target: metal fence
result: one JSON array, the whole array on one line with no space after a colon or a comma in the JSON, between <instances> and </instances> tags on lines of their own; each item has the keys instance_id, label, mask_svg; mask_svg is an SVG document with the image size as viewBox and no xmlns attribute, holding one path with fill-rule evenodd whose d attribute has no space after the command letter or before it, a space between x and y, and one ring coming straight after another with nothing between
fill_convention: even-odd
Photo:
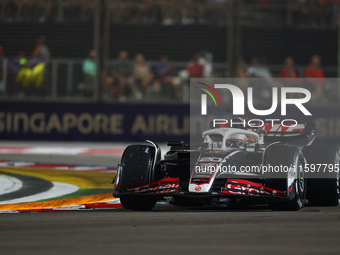
<instances>
[{"instance_id":1,"label":"metal fence","mask_svg":"<svg viewBox=\"0 0 340 255\"><path fill-rule=\"evenodd\" d=\"M39 71L35 71L31 68L27 75L21 73L28 65L19 67L22 70L11 74L11 62L19 60L8 59L4 58L1 63L0 92L0 99L5 100L30 100L83 101L97 101L94 91L84 91L84 86L86 86L86 73L84 73L84 59L74 59L56 58L50 61L45 67L48 71L40 69L43 76L42 86L36 87L36 80L39 80ZM113 74L120 60L109 60L107 68L108 72L101 76L104 87L101 97L103 101L112 102L173 102L184 103L189 101L189 83L190 75L188 74L186 62L172 62L167 64L173 67L173 75L170 80L163 80L154 78L143 93L138 94L141 90L133 77L133 73L131 73L131 93L119 93L114 89L119 89L114 81ZM222 78L223 77L228 77L228 66L224 63L213 63L213 68L210 77ZM273 78L278 77L283 66L279 65L270 65L266 67ZM337 71L336 67L325 66L323 69L326 77L336 77ZM150 67L154 77L157 77L157 71L156 67L161 63L157 61L149 61L145 63ZM242 68L246 75L241 73L238 77L250 77L252 76L249 72L251 66L245 64ZM295 66L295 70L298 77L304 77L305 66ZM131 67L135 64L131 60L127 62Z\"/></svg>"}]
</instances>

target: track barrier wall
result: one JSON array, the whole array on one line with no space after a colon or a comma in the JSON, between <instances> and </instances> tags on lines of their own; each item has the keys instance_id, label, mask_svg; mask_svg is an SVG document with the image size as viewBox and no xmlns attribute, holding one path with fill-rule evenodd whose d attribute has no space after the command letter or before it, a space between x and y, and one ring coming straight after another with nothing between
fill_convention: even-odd
<instances>
[{"instance_id":1,"label":"track barrier wall","mask_svg":"<svg viewBox=\"0 0 340 255\"><path fill-rule=\"evenodd\" d=\"M189 141L190 123L190 110L188 104L150 104L145 103L141 104L99 103L74 103L52 102L3 102L0 102L0 140L30 140L81 141L144 141L148 139L160 142L165 142L168 140L180 140ZM316 122L317 126L317 142L333 144L340 144L340 121L339 108L333 107L315 107L309 106L308 108L314 115L306 119L294 112L291 116L302 122ZM202 136L197 133L198 140Z\"/></svg>"}]
</instances>

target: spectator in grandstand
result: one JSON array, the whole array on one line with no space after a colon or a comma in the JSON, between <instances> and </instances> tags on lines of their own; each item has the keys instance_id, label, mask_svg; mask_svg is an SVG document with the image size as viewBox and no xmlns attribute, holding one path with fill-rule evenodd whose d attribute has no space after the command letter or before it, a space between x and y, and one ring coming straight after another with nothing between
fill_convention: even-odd
<instances>
[{"instance_id":1,"label":"spectator in grandstand","mask_svg":"<svg viewBox=\"0 0 340 255\"><path fill-rule=\"evenodd\" d=\"M236 76L238 77L236 78L248 78L249 76L245 69L241 67L240 66L237 70Z\"/></svg>"},{"instance_id":2,"label":"spectator in grandstand","mask_svg":"<svg viewBox=\"0 0 340 255\"><path fill-rule=\"evenodd\" d=\"M145 11L141 19L144 24L151 24L158 23L158 24L162 22L162 12L160 4L161 1L156 1L144 0Z\"/></svg>"},{"instance_id":3,"label":"spectator in grandstand","mask_svg":"<svg viewBox=\"0 0 340 255\"><path fill-rule=\"evenodd\" d=\"M119 16L119 20L123 23L129 22L133 17L137 11L132 2L127 1L125 2L121 2L119 7L120 7L118 15Z\"/></svg>"},{"instance_id":4,"label":"spectator in grandstand","mask_svg":"<svg viewBox=\"0 0 340 255\"><path fill-rule=\"evenodd\" d=\"M109 76L104 78L105 90L105 100L110 101L114 100L119 98L122 102L123 100L123 98L121 98L121 94L118 86L114 82L114 78L111 76Z\"/></svg>"},{"instance_id":5,"label":"spectator in grandstand","mask_svg":"<svg viewBox=\"0 0 340 255\"><path fill-rule=\"evenodd\" d=\"M314 95L317 100L318 100L322 99L323 93L324 73L320 66L321 66L321 59L319 55L313 55L311 59L311 61L309 65L305 68L304 75L305 78L308 78L308 87L314 91Z\"/></svg>"},{"instance_id":6,"label":"spectator in grandstand","mask_svg":"<svg viewBox=\"0 0 340 255\"><path fill-rule=\"evenodd\" d=\"M26 53L24 51L20 51L17 57L12 59L8 62L8 69L11 73L15 73L15 74L19 72L22 66L25 66L27 62L28 61L26 57Z\"/></svg>"},{"instance_id":7,"label":"spectator in grandstand","mask_svg":"<svg viewBox=\"0 0 340 255\"><path fill-rule=\"evenodd\" d=\"M248 73L247 72L248 66L244 58L242 56L240 57L239 58L237 64L236 77L239 78L245 78L249 77ZM226 69L224 73L225 77L231 77L230 72L230 70Z\"/></svg>"},{"instance_id":8,"label":"spectator in grandstand","mask_svg":"<svg viewBox=\"0 0 340 255\"><path fill-rule=\"evenodd\" d=\"M204 10L205 9L202 14L199 15L204 18L204 22L202 23L219 24L225 24L226 20L225 9L230 9L230 5L232 1L226 0L207 0L207 4L205 5L204 6ZM201 23L203 22L198 22Z\"/></svg>"},{"instance_id":9,"label":"spectator in grandstand","mask_svg":"<svg viewBox=\"0 0 340 255\"><path fill-rule=\"evenodd\" d=\"M50 59L51 56L49 48L45 45L45 40L46 40L45 36L42 36L37 40L36 45L36 46L33 52L32 56L35 58Z\"/></svg>"},{"instance_id":10,"label":"spectator in grandstand","mask_svg":"<svg viewBox=\"0 0 340 255\"><path fill-rule=\"evenodd\" d=\"M295 70L294 63L294 59L291 57L287 57L285 60L285 64L283 68L281 70L279 76L279 78L296 78L298 77Z\"/></svg>"},{"instance_id":11,"label":"spectator in grandstand","mask_svg":"<svg viewBox=\"0 0 340 255\"><path fill-rule=\"evenodd\" d=\"M323 81L324 77L324 73L320 66L321 66L321 59L319 55L313 55L310 63L306 68L304 73L304 77L307 78L318 78Z\"/></svg>"},{"instance_id":12,"label":"spectator in grandstand","mask_svg":"<svg viewBox=\"0 0 340 255\"><path fill-rule=\"evenodd\" d=\"M160 16L160 8L157 2L157 1L144 0L140 0L138 1L122 1L120 4L120 9L118 14L119 16L120 21L124 23L136 24L141 23L149 24L154 23L158 20L158 16Z\"/></svg>"},{"instance_id":13,"label":"spectator in grandstand","mask_svg":"<svg viewBox=\"0 0 340 255\"><path fill-rule=\"evenodd\" d=\"M297 0L297 4L298 2L300 12L299 15L297 15L299 25L302 27L307 27L310 20L310 9L307 5L306 0Z\"/></svg>"},{"instance_id":14,"label":"spectator in grandstand","mask_svg":"<svg viewBox=\"0 0 340 255\"><path fill-rule=\"evenodd\" d=\"M41 23L44 23L49 17L54 3L51 1L40 1L39 4L39 9L41 9L43 13L42 12L42 16L39 19L40 24Z\"/></svg>"},{"instance_id":15,"label":"spectator in grandstand","mask_svg":"<svg viewBox=\"0 0 340 255\"><path fill-rule=\"evenodd\" d=\"M58 5L63 4L58 8L63 8L63 16L59 18L61 18L64 20L70 21L77 20L86 21L90 18L88 14L93 13L93 11L95 7L95 3L91 2L92 1L76 0L66 0L68 1L63 1L61 4L59 1Z\"/></svg>"},{"instance_id":16,"label":"spectator in grandstand","mask_svg":"<svg viewBox=\"0 0 340 255\"><path fill-rule=\"evenodd\" d=\"M179 1L180 4L179 9L180 7L181 18L182 24L187 25L196 23L193 17L193 9L192 11L193 5L192 0L182 0L184 1Z\"/></svg>"},{"instance_id":17,"label":"spectator in grandstand","mask_svg":"<svg viewBox=\"0 0 340 255\"><path fill-rule=\"evenodd\" d=\"M236 77L241 79L237 79L236 84L243 92L245 94L247 93L247 89L249 84L248 85L248 80L247 78L249 77L245 69L241 66L239 66L237 70Z\"/></svg>"},{"instance_id":18,"label":"spectator in grandstand","mask_svg":"<svg viewBox=\"0 0 340 255\"><path fill-rule=\"evenodd\" d=\"M331 21L332 11L332 0L318 0L315 4L315 11L316 21L318 26L324 28L328 26L326 25L330 25ZM337 1L339 0L334 0Z\"/></svg>"},{"instance_id":19,"label":"spectator in grandstand","mask_svg":"<svg viewBox=\"0 0 340 255\"><path fill-rule=\"evenodd\" d=\"M301 87L301 81L296 78L298 78L294 65L294 59L291 57L287 57L285 60L285 64L283 68L282 68L278 77L281 78L285 78L285 79L280 81L281 85L281 86L290 87ZM289 99L290 98L296 98L302 96L299 94L293 94L292 93L288 94Z\"/></svg>"},{"instance_id":20,"label":"spectator in grandstand","mask_svg":"<svg viewBox=\"0 0 340 255\"><path fill-rule=\"evenodd\" d=\"M163 25L173 25L174 23L173 15L174 11L174 7L176 0L166 0L160 2L161 6L162 14L162 21Z\"/></svg>"},{"instance_id":21,"label":"spectator in grandstand","mask_svg":"<svg viewBox=\"0 0 340 255\"><path fill-rule=\"evenodd\" d=\"M208 21L206 20L209 12L210 7L207 0L196 0L193 6L193 10L195 22L199 24L204 24ZM215 12L216 14L216 9Z\"/></svg>"},{"instance_id":22,"label":"spectator in grandstand","mask_svg":"<svg viewBox=\"0 0 340 255\"><path fill-rule=\"evenodd\" d=\"M272 76L269 70L264 64L263 62L258 59L259 58L254 57L251 62L251 66L247 69L247 75L251 78L265 78L257 82L253 79L251 84L248 85L251 87L255 87L258 89L254 90L254 98L260 102L264 101L268 101L271 100L272 88L274 86L280 86L272 78Z\"/></svg>"},{"instance_id":23,"label":"spectator in grandstand","mask_svg":"<svg viewBox=\"0 0 340 255\"><path fill-rule=\"evenodd\" d=\"M93 92L94 88L94 82L97 72L97 68L95 60L97 54L96 50L91 50L87 59L83 61L82 69L84 76L84 83L79 84L78 87L79 91L82 96L91 96Z\"/></svg>"},{"instance_id":24,"label":"spectator in grandstand","mask_svg":"<svg viewBox=\"0 0 340 255\"><path fill-rule=\"evenodd\" d=\"M165 94L168 99L170 97L164 93L162 84L160 80L157 79L152 82L152 84L146 89L145 98L148 100L162 100L164 97Z\"/></svg>"},{"instance_id":25,"label":"spectator in grandstand","mask_svg":"<svg viewBox=\"0 0 340 255\"><path fill-rule=\"evenodd\" d=\"M210 52L206 51L202 51L200 54L200 57L198 61L199 64L203 65L204 68L203 75L204 78L210 78L212 77L213 65L213 60L212 62L213 56Z\"/></svg>"},{"instance_id":26,"label":"spectator in grandstand","mask_svg":"<svg viewBox=\"0 0 340 255\"><path fill-rule=\"evenodd\" d=\"M168 58L166 55L162 55L160 58L160 62L159 63L155 65L156 76L162 80L162 81L171 82L172 79L175 75L175 68L169 63Z\"/></svg>"},{"instance_id":27,"label":"spectator in grandstand","mask_svg":"<svg viewBox=\"0 0 340 255\"><path fill-rule=\"evenodd\" d=\"M143 96L147 87L148 87L154 76L148 64L145 63L145 60L144 55L139 53L140 54L136 54L135 58L134 69L133 78L134 76L134 85L135 89L134 94L137 99L141 99Z\"/></svg>"},{"instance_id":28,"label":"spectator in grandstand","mask_svg":"<svg viewBox=\"0 0 340 255\"><path fill-rule=\"evenodd\" d=\"M86 21L92 21L93 19L93 14L95 13L96 5L97 3L94 1L86 1L80 0L81 6L81 11L80 15L81 21L85 22Z\"/></svg>"},{"instance_id":29,"label":"spectator in grandstand","mask_svg":"<svg viewBox=\"0 0 340 255\"><path fill-rule=\"evenodd\" d=\"M332 0L298 0L298 3L300 7L300 12L301 26L306 27L326 27L331 22L332 6L333 2ZM338 0L333 1L337 2Z\"/></svg>"},{"instance_id":30,"label":"spectator in grandstand","mask_svg":"<svg viewBox=\"0 0 340 255\"><path fill-rule=\"evenodd\" d=\"M133 73L133 67L132 63L128 60L128 52L125 50L123 50L118 53L118 62L114 67L113 71L112 72L112 78L113 76L115 86L119 87L115 89L116 91L115 95L119 97L123 100L132 95Z\"/></svg>"},{"instance_id":31,"label":"spectator in grandstand","mask_svg":"<svg viewBox=\"0 0 340 255\"><path fill-rule=\"evenodd\" d=\"M238 63L238 69L242 69L246 70L247 68L247 64L244 58L241 56L240 58L239 56Z\"/></svg>"},{"instance_id":32,"label":"spectator in grandstand","mask_svg":"<svg viewBox=\"0 0 340 255\"><path fill-rule=\"evenodd\" d=\"M20 21L23 19L28 19L33 18L34 9L36 8L37 4L35 1L23 0L21 1L13 1L14 4L15 2L15 7L12 9L16 12L15 16L16 20Z\"/></svg>"},{"instance_id":33,"label":"spectator in grandstand","mask_svg":"<svg viewBox=\"0 0 340 255\"><path fill-rule=\"evenodd\" d=\"M250 77L265 78L271 78L272 76L269 70L258 58L254 57L251 62L251 66L247 69L247 72Z\"/></svg>"},{"instance_id":34,"label":"spectator in grandstand","mask_svg":"<svg viewBox=\"0 0 340 255\"><path fill-rule=\"evenodd\" d=\"M200 55L199 53L195 53L192 59L187 65L187 70L189 74L190 78L203 78L204 72L204 67L203 65L199 63Z\"/></svg>"},{"instance_id":35,"label":"spectator in grandstand","mask_svg":"<svg viewBox=\"0 0 340 255\"><path fill-rule=\"evenodd\" d=\"M174 67L169 63L168 58L166 55L162 55L158 64L156 64L155 69L156 78L160 80L164 93L166 93L172 98L180 98L182 95L181 88L176 80L176 71Z\"/></svg>"},{"instance_id":36,"label":"spectator in grandstand","mask_svg":"<svg viewBox=\"0 0 340 255\"><path fill-rule=\"evenodd\" d=\"M180 98L185 102L189 102L190 97L189 93L190 89L190 78L189 73L186 68L181 70L179 70L177 74L177 77L174 78L174 84L180 88L181 96Z\"/></svg>"}]
</instances>

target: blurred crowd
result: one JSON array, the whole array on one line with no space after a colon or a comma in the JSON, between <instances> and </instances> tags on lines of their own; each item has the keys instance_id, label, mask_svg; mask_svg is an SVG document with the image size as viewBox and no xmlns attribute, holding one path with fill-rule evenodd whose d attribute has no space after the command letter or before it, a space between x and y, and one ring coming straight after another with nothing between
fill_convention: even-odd
<instances>
[{"instance_id":1,"label":"blurred crowd","mask_svg":"<svg viewBox=\"0 0 340 255\"><path fill-rule=\"evenodd\" d=\"M306 87L312 94L312 98L315 102L330 101L338 102L337 84L332 84L326 79L321 64L321 58L318 54L311 56L310 62L304 68L303 73L296 70L294 59L290 56L285 59L280 72L273 72L260 57L254 57L247 62L243 57L239 58L236 74L231 76L225 65L223 73L215 71L212 52L203 50L196 52L187 63L175 63L166 55L161 55L158 60L147 61L142 53L135 54L132 58L126 50L122 50L118 53L116 58L99 73L96 62L97 52L93 49L89 53L87 58L82 62L81 77L77 77L71 88L73 96L89 98L94 96L97 74L99 74L99 84L102 88L104 99L108 101L132 101L136 100L167 101L189 101L189 90L190 78L263 78L268 82L259 86L257 92L260 99L266 100L271 98L271 87L290 86ZM36 45L31 54L20 51L17 57L9 60L6 66L8 76L6 89L7 95L20 95L29 96L33 95L40 96L46 96L51 88L51 76L49 71L50 67L51 53L45 42L46 37L42 36L36 41ZM0 68L0 94L4 92L3 73L4 68ZM0 62L3 61L4 49L0 46ZM245 82L238 85L245 91L249 84ZM275 78L283 78L287 81L279 82ZM303 82L296 78L306 78Z\"/></svg>"},{"instance_id":2,"label":"blurred crowd","mask_svg":"<svg viewBox=\"0 0 340 255\"><path fill-rule=\"evenodd\" d=\"M10 59L4 58L4 49L0 44L0 95L6 91L6 95L33 96L47 96L50 89L50 79L48 69L51 56L49 48L45 45L45 37L41 36L36 42L35 46L30 54L28 54L24 51L20 51L16 57Z\"/></svg>"},{"instance_id":3,"label":"blurred crowd","mask_svg":"<svg viewBox=\"0 0 340 255\"><path fill-rule=\"evenodd\" d=\"M297 24L301 27L325 27L329 26L334 27L339 25L339 20L340 0L298 0L297 3L299 7L299 11L298 15Z\"/></svg>"},{"instance_id":4,"label":"blurred crowd","mask_svg":"<svg viewBox=\"0 0 340 255\"><path fill-rule=\"evenodd\" d=\"M286 57L283 67L278 74L272 74L270 70L260 58L254 57L251 61L249 65L247 65L243 58L240 58L237 73L237 78L264 78L267 82L264 84L258 85L258 98L265 100L271 98L271 87L280 87L284 86L295 87L303 87L307 89L311 92L313 101L318 103L323 102L333 102L338 101L338 88L337 84L329 82L330 80L325 79L325 75L321 65L321 57L318 55L312 55L309 64L305 67L302 75L299 75L296 69L293 57ZM241 82L240 87L245 91L249 84ZM272 78L282 78L282 80L275 80ZM307 78L302 80L296 78Z\"/></svg>"},{"instance_id":5,"label":"blurred crowd","mask_svg":"<svg viewBox=\"0 0 340 255\"><path fill-rule=\"evenodd\" d=\"M166 55L162 55L158 61L151 64L145 60L144 55L140 53L135 55L133 60L130 59L127 50L122 50L118 54L115 64L112 69L101 74L102 83L105 87L104 91L106 100L116 100L120 101L133 100L168 100L189 101L189 88L190 78L214 78L231 77L227 71L222 75L214 72L213 55L208 51L201 51L194 54L191 60L187 62L186 66L181 68L171 63ZM312 55L309 64L305 66L303 75L299 75L295 68L294 58L287 57L280 72L274 75L260 58L255 57L248 63L242 58L240 58L236 76L238 78L265 78L268 83L259 88L260 93L259 98L268 99L271 94L271 87L276 86L291 86L306 87L312 94L313 100L319 102L327 100L337 101L337 86L327 83L321 64L321 57L317 55ZM83 63L83 68L84 82L78 83L78 95L85 96L92 96L94 85L94 79L97 73L95 60L96 54L96 50L91 50L88 57ZM290 78L286 81L279 84L272 78ZM296 78L306 78L303 84ZM245 91L248 84L244 84L240 87Z\"/></svg>"},{"instance_id":6,"label":"blurred crowd","mask_svg":"<svg viewBox=\"0 0 340 255\"><path fill-rule=\"evenodd\" d=\"M180 24L186 25L191 24L226 24L227 19L226 14L232 0L125 0L108 0L108 7L111 14L111 22L131 24L161 24L165 25ZM96 1L92 0L2 0L0 3L0 19L7 22L22 21L56 22L73 21L93 21L94 13L96 6ZM256 12L256 16L266 15L267 12L276 11L278 16L282 10L293 12L294 20L295 25L306 27L314 27L333 26L338 24L339 6L339 0L242 0L242 4L247 7L242 11L241 16L247 16L252 17Z\"/></svg>"},{"instance_id":7,"label":"blurred crowd","mask_svg":"<svg viewBox=\"0 0 340 255\"><path fill-rule=\"evenodd\" d=\"M135 55L133 60L129 59L128 53L125 49L119 52L113 68L101 74L101 81L104 86L105 100L117 100L121 101L132 100L162 100L167 99L182 100L183 96L183 90L184 82L186 82L185 86L189 86L189 77L179 77L184 70L180 71L171 63L166 55L161 55L159 61L154 65L150 65L145 59L144 55L140 53ZM79 95L86 96L92 96L97 72L95 59L97 54L95 50L91 50L87 59L83 61L82 69L84 77L83 82L78 84ZM203 73L203 66L199 66L202 70L199 71Z\"/></svg>"}]
</instances>

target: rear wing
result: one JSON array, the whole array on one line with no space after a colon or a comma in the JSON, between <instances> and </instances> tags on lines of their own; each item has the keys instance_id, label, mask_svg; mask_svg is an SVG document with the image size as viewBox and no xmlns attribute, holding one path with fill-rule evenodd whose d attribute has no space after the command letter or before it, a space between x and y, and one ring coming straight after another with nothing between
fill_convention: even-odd
<instances>
[{"instance_id":1,"label":"rear wing","mask_svg":"<svg viewBox=\"0 0 340 255\"><path fill-rule=\"evenodd\" d=\"M235 128L242 128L259 133L259 134L264 136L264 142L278 142L276 141L284 142L288 142L297 140L305 138L308 138L308 141L314 139L315 135L315 131L316 123L307 123L285 122L284 124L280 123L259 121L251 121L246 123L249 124L245 127L236 126ZM230 129L229 123L212 126L211 122L211 128L225 128L229 127Z\"/></svg>"},{"instance_id":2,"label":"rear wing","mask_svg":"<svg viewBox=\"0 0 340 255\"><path fill-rule=\"evenodd\" d=\"M314 139L315 135L315 127L316 127L315 123L286 123L283 124L279 123L265 122L263 127L259 128L254 128L251 130L260 133L258 134L263 134L264 138L264 142L274 142L278 141L283 142L288 142L297 140L305 138L309 138L308 140Z\"/></svg>"}]
</instances>

